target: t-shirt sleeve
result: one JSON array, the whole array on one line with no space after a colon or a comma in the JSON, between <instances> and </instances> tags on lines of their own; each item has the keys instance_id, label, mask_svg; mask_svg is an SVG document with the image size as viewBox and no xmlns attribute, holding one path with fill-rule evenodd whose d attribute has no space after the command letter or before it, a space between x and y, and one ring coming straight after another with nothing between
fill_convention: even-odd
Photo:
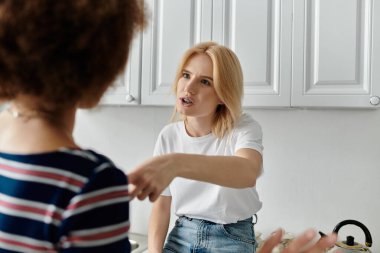
<instances>
[{"instance_id":1,"label":"t-shirt sleeve","mask_svg":"<svg viewBox=\"0 0 380 253\"><path fill-rule=\"evenodd\" d=\"M166 188L165 189L161 194L161 195L166 196L171 196L170 186L169 186Z\"/></svg>"},{"instance_id":2,"label":"t-shirt sleeve","mask_svg":"<svg viewBox=\"0 0 380 253\"><path fill-rule=\"evenodd\" d=\"M165 146L167 146L166 142L167 142L165 133L165 129L166 128L162 129L158 136L156 140L155 146L154 147L153 156L159 156L164 154L168 152Z\"/></svg>"},{"instance_id":3,"label":"t-shirt sleeve","mask_svg":"<svg viewBox=\"0 0 380 253\"><path fill-rule=\"evenodd\" d=\"M262 137L263 135L261 127L259 123L255 121L248 121L250 122L245 122L242 126L237 129L237 141L235 147L235 152L240 149L245 148L249 148L258 151L262 156L263 152Z\"/></svg>"},{"instance_id":4,"label":"t-shirt sleeve","mask_svg":"<svg viewBox=\"0 0 380 253\"><path fill-rule=\"evenodd\" d=\"M64 253L95 253L114 252L112 253L130 252L130 245L127 234L129 227L129 199L127 177L123 172L112 165L100 166L87 183L79 194L72 198L63 215L63 220L59 236L59 252Z\"/></svg>"}]
</instances>

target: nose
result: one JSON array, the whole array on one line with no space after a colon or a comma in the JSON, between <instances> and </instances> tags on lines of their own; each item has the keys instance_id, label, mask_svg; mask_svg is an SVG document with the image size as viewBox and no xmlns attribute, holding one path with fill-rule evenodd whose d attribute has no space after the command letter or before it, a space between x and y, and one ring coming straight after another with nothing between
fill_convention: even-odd
<instances>
[{"instance_id":1,"label":"nose","mask_svg":"<svg viewBox=\"0 0 380 253\"><path fill-rule=\"evenodd\" d=\"M193 77L191 80L190 78L186 84L185 83L184 91L192 95L194 95L196 92L196 81Z\"/></svg>"}]
</instances>

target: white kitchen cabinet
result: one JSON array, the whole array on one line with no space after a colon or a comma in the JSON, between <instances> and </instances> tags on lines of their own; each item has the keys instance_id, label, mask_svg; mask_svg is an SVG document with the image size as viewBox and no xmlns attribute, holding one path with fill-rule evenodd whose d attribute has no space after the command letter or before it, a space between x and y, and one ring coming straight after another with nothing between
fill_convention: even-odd
<instances>
[{"instance_id":1,"label":"white kitchen cabinet","mask_svg":"<svg viewBox=\"0 0 380 253\"><path fill-rule=\"evenodd\" d=\"M242 66L244 78L244 97L243 106L268 107L276 106L285 107L290 107L291 75L291 50L292 28L292 0L214 0L213 18L214 18L212 39L231 48L237 54Z\"/></svg>"},{"instance_id":2,"label":"white kitchen cabinet","mask_svg":"<svg viewBox=\"0 0 380 253\"><path fill-rule=\"evenodd\" d=\"M141 103L145 105L174 105L174 96L171 90L172 84L175 77L176 69L185 50L200 41L211 40L210 34L212 19L211 13L212 7L212 1L190 0L145 0L151 13L151 19L148 26L143 35L141 95Z\"/></svg>"},{"instance_id":3,"label":"white kitchen cabinet","mask_svg":"<svg viewBox=\"0 0 380 253\"><path fill-rule=\"evenodd\" d=\"M294 0L294 14L293 69L293 80L291 102L291 106L346 107L379 107L380 104L374 105L380 96L380 80L378 72L380 71L380 36L380 4L378 0Z\"/></svg>"},{"instance_id":4,"label":"white kitchen cabinet","mask_svg":"<svg viewBox=\"0 0 380 253\"><path fill-rule=\"evenodd\" d=\"M245 89L244 106L290 106L291 56L291 32L280 33L281 30L291 31L291 0L260 1L244 0L227 1L221 0L192 1L162 0L148 0L149 6L151 10L152 18L149 28L145 31L143 39L142 96L142 104L155 105L174 105L174 97L170 92L176 69L181 57L186 49L201 41L213 40L230 47L236 52L242 64L245 81ZM289 2L284 6L283 2Z\"/></svg>"},{"instance_id":5,"label":"white kitchen cabinet","mask_svg":"<svg viewBox=\"0 0 380 253\"><path fill-rule=\"evenodd\" d=\"M380 96L380 82L379 75L376 70L380 70L379 59L380 3L373 0L276 0L258 1L246 0L214 0L214 8L213 39L229 47L235 51L241 62L245 78L245 91L244 106L267 107L288 106L295 107L380 107L380 103L376 104Z\"/></svg>"},{"instance_id":6,"label":"white kitchen cabinet","mask_svg":"<svg viewBox=\"0 0 380 253\"><path fill-rule=\"evenodd\" d=\"M373 0L180 0L146 0L151 18L136 51L129 64L130 68L121 83L108 101L125 104L160 105L174 105L174 96L171 91L176 69L185 50L198 42L212 40L229 47L235 51L241 62L243 70L245 96L242 104L247 107L348 107L371 108L380 107L380 103L376 104L380 97L380 14L380 2ZM126 97L130 99L133 95L133 102L125 102Z\"/></svg>"},{"instance_id":7,"label":"white kitchen cabinet","mask_svg":"<svg viewBox=\"0 0 380 253\"><path fill-rule=\"evenodd\" d=\"M140 96L141 59L141 47L142 37L140 33L133 41L132 46L130 50L129 57L125 71L118 76L113 85L105 94L102 98L101 104L106 105L135 105L139 104L141 99Z\"/></svg>"}]
</instances>

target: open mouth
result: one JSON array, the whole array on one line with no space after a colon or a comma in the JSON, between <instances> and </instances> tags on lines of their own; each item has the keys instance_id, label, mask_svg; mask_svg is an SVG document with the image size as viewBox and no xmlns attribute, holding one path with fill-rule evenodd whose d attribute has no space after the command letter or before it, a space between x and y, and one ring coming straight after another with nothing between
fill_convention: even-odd
<instances>
[{"instance_id":1,"label":"open mouth","mask_svg":"<svg viewBox=\"0 0 380 253\"><path fill-rule=\"evenodd\" d=\"M188 97L181 97L180 100L182 103L182 104L187 105L192 105L193 103L192 99Z\"/></svg>"}]
</instances>

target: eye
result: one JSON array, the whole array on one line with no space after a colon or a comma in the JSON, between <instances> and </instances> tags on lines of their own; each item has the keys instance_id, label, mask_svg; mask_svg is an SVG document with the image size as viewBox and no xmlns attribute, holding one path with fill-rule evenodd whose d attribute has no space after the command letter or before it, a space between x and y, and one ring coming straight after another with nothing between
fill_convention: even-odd
<instances>
[{"instance_id":1,"label":"eye","mask_svg":"<svg viewBox=\"0 0 380 253\"><path fill-rule=\"evenodd\" d=\"M211 86L211 82L210 81L206 79L202 79L201 81L202 85L209 86Z\"/></svg>"},{"instance_id":2,"label":"eye","mask_svg":"<svg viewBox=\"0 0 380 253\"><path fill-rule=\"evenodd\" d=\"M188 79L190 78L190 74L186 72L183 72L182 75L183 78Z\"/></svg>"}]
</instances>

